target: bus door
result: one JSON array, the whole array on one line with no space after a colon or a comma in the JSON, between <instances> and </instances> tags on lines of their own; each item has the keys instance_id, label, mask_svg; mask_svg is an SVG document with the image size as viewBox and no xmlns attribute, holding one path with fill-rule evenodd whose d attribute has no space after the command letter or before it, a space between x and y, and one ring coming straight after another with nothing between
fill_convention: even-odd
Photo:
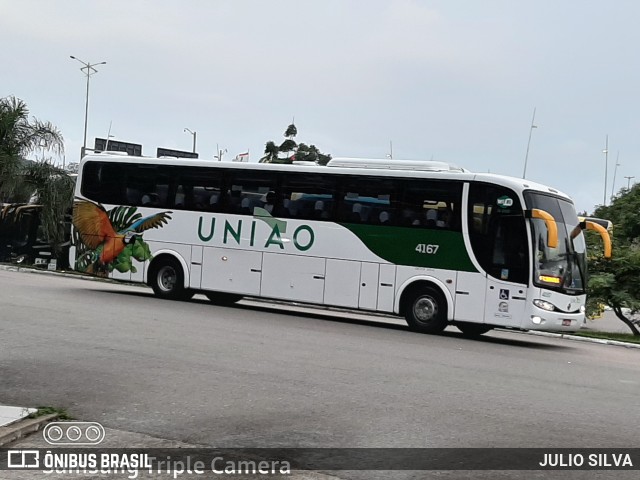
<instances>
[{"instance_id":1,"label":"bus door","mask_svg":"<svg viewBox=\"0 0 640 480\"><path fill-rule=\"evenodd\" d=\"M525 216L519 199L515 192L503 186L476 183L470 185L468 219L469 238L475 259L486 275L484 308L478 310L484 313L484 324L521 327L526 305L526 290L529 278L529 247Z\"/></svg>"}]
</instances>

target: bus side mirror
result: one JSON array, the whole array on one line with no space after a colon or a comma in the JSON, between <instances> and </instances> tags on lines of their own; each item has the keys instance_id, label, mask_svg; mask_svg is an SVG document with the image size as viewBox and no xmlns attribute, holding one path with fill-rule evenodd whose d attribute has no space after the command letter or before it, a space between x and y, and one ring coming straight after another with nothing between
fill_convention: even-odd
<instances>
[{"instance_id":1,"label":"bus side mirror","mask_svg":"<svg viewBox=\"0 0 640 480\"><path fill-rule=\"evenodd\" d=\"M542 219L545 223L548 232L547 243L548 248L556 248L558 245L558 235L557 224L553 216L547 212L543 210L539 209L532 209L525 212L525 216L528 218L533 218Z\"/></svg>"},{"instance_id":2,"label":"bus side mirror","mask_svg":"<svg viewBox=\"0 0 640 480\"><path fill-rule=\"evenodd\" d=\"M586 229L596 231L600 234L604 244L604 256L606 259L610 259L612 254L612 244L610 235L606 228L599 224L588 220L584 222L586 225Z\"/></svg>"}]
</instances>

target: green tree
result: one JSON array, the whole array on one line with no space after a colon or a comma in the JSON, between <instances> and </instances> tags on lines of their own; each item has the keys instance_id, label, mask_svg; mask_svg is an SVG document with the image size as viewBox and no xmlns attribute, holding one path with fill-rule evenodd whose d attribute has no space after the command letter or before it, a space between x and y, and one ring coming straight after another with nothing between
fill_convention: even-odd
<instances>
[{"instance_id":1,"label":"green tree","mask_svg":"<svg viewBox=\"0 0 640 480\"><path fill-rule=\"evenodd\" d=\"M61 245L65 239L65 225L64 221L65 215L71 211L75 182L65 171L45 161L31 163L26 166L22 174L23 184L29 191L33 192L32 196L37 203L42 206L40 217L40 223L43 229L44 236L48 239L56 253L60 252Z\"/></svg>"},{"instance_id":2,"label":"green tree","mask_svg":"<svg viewBox=\"0 0 640 480\"><path fill-rule=\"evenodd\" d=\"M609 305L618 318L625 323L634 334L640 336L640 320L634 317L640 310L640 289L637 284L640 277L640 189L638 185L629 190L623 190L609 206L601 206L596 209L593 216L613 221L613 252L611 261L604 259L602 253L602 244L598 235L587 231L587 240L589 256L589 295L587 307L590 312L597 309L598 304Z\"/></svg>"},{"instance_id":3,"label":"green tree","mask_svg":"<svg viewBox=\"0 0 640 480\"><path fill-rule=\"evenodd\" d=\"M279 150L273 141L268 141L265 146L265 152L264 150L265 155L259 161L259 163L273 163L278 158L278 154Z\"/></svg>"},{"instance_id":4,"label":"green tree","mask_svg":"<svg viewBox=\"0 0 640 480\"><path fill-rule=\"evenodd\" d=\"M331 155L322 154L315 145L307 145L304 143L296 144L295 138L298 132L297 127L292 123L287 128L284 133L285 140L278 146L272 141L267 142L265 150L265 155L260 159L260 163L291 163L294 161L311 161L321 165L326 165L331 159Z\"/></svg>"},{"instance_id":5,"label":"green tree","mask_svg":"<svg viewBox=\"0 0 640 480\"><path fill-rule=\"evenodd\" d=\"M25 203L32 199L42 206L40 218L44 233L58 252L64 237L64 216L72 205L74 181L64 172L50 163L51 159L44 156L48 153L62 154L64 150L64 141L61 132L51 123L29 118L29 112L25 102L14 97L0 98L0 201ZM33 154L42 150L42 158L38 161L27 160L28 156Z\"/></svg>"},{"instance_id":6,"label":"green tree","mask_svg":"<svg viewBox=\"0 0 640 480\"><path fill-rule=\"evenodd\" d=\"M34 118L29 120L29 111L25 102L12 96L0 98L0 200L8 201L14 192L20 189L22 182L22 175L27 156L39 150L43 152L63 153L64 149L63 137L59 130L49 122L44 122Z\"/></svg>"}]
</instances>

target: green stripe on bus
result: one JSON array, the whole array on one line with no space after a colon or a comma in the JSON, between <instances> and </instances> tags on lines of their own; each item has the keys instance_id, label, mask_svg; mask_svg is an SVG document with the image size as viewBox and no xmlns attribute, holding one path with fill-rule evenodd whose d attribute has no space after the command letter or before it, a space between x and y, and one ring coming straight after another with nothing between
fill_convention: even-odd
<instances>
[{"instance_id":1,"label":"green stripe on bus","mask_svg":"<svg viewBox=\"0 0 640 480\"><path fill-rule=\"evenodd\" d=\"M470 259L465 246L462 234L458 232L437 230L342 223L341 225L353 232L365 245L368 249L378 256L393 264L472 272L477 271Z\"/></svg>"}]
</instances>

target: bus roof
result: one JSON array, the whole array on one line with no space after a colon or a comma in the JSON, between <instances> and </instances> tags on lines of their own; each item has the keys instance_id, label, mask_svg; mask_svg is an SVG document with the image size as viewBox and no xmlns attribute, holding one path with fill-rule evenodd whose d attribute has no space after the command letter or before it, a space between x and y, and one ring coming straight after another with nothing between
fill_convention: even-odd
<instances>
[{"instance_id":1,"label":"bus roof","mask_svg":"<svg viewBox=\"0 0 640 480\"><path fill-rule=\"evenodd\" d=\"M511 188L516 191L533 190L558 196L571 201L570 197L564 193L550 187L523 179L490 173L473 173L459 166L443 162L431 161L352 158L335 158L330 161L328 166L303 164L283 164L261 163L223 162L208 160L181 158L168 158L142 157L122 155L112 155L106 152L86 155L82 160L82 164L87 161L106 161L111 162L153 164L214 168L258 170L269 171L297 171L307 173L325 173L351 175L370 175L396 177L403 177L473 181L492 183Z\"/></svg>"}]
</instances>

